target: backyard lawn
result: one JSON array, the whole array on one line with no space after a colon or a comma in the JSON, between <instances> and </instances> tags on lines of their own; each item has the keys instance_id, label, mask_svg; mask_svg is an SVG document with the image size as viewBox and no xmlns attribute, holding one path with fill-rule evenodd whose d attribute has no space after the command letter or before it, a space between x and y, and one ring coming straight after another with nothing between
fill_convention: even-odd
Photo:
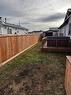
<instances>
[{"instance_id":1,"label":"backyard lawn","mask_svg":"<svg viewBox=\"0 0 71 95\"><path fill-rule=\"evenodd\" d=\"M41 45L37 44L38 45L28 50L13 60L7 64L1 67L0 70L0 95L65 95L64 85L65 69L66 54L58 53L47 53L41 52L40 47L40 46Z\"/></svg>"}]
</instances>

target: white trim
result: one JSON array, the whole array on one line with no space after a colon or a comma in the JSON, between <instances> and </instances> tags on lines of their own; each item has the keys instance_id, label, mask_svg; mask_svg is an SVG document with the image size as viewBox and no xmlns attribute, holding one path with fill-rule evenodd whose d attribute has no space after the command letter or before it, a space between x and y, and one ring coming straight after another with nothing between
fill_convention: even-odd
<instances>
[{"instance_id":1,"label":"white trim","mask_svg":"<svg viewBox=\"0 0 71 95\"><path fill-rule=\"evenodd\" d=\"M39 42L36 42L36 43L30 46L19 53L7 60L2 63L0 63L0 67L7 63L13 59L18 56L24 52L37 44Z\"/></svg>"}]
</instances>

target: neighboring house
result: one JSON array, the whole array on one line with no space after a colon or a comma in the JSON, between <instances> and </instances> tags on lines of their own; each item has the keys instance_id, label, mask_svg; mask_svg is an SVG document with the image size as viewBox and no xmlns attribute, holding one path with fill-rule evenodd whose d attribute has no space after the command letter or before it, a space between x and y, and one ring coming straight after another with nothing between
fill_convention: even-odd
<instances>
[{"instance_id":1,"label":"neighboring house","mask_svg":"<svg viewBox=\"0 0 71 95\"><path fill-rule=\"evenodd\" d=\"M53 32L49 30L45 31L43 31L43 33L44 37L49 36L53 36Z\"/></svg>"},{"instance_id":2,"label":"neighboring house","mask_svg":"<svg viewBox=\"0 0 71 95\"><path fill-rule=\"evenodd\" d=\"M45 31L43 31L44 38L46 36L56 36L54 37L58 36L59 29L57 27L51 27L53 28L49 28L49 30Z\"/></svg>"},{"instance_id":3,"label":"neighboring house","mask_svg":"<svg viewBox=\"0 0 71 95\"><path fill-rule=\"evenodd\" d=\"M44 31L40 30L41 31L38 30L36 31L32 31L32 33L38 33L40 34Z\"/></svg>"},{"instance_id":4,"label":"neighboring house","mask_svg":"<svg viewBox=\"0 0 71 95\"><path fill-rule=\"evenodd\" d=\"M65 19L63 23L59 28L60 29L59 32L61 36L65 36L70 37L71 40L71 9L68 9L66 15Z\"/></svg>"},{"instance_id":5,"label":"neighboring house","mask_svg":"<svg viewBox=\"0 0 71 95\"><path fill-rule=\"evenodd\" d=\"M5 17L5 22L2 21L2 17L0 17L0 35L7 34L16 34L21 35L28 34L28 29L25 28L19 25L11 24L6 22L6 18Z\"/></svg>"},{"instance_id":6,"label":"neighboring house","mask_svg":"<svg viewBox=\"0 0 71 95\"><path fill-rule=\"evenodd\" d=\"M48 29L50 30L48 31L52 32L52 36L59 36L58 32L59 34L59 30L58 27L52 27Z\"/></svg>"}]
</instances>

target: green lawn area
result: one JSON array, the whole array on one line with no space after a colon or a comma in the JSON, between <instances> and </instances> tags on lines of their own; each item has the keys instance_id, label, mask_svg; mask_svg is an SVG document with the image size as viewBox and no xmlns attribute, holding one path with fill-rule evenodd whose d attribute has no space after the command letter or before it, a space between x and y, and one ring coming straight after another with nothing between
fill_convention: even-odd
<instances>
[{"instance_id":1,"label":"green lawn area","mask_svg":"<svg viewBox=\"0 0 71 95\"><path fill-rule=\"evenodd\" d=\"M62 70L62 72L60 71L61 74L63 75L65 73L64 71L65 70L65 64L66 62L65 61L66 61L66 54L65 53L44 53L44 52L41 52L41 50L40 50L40 45L38 44L35 47L33 47L17 57L11 61L9 63L1 67L0 69L0 84L1 86L5 84L8 82L8 80L10 80L14 71L14 72L18 70L18 71L24 68L23 67L25 64L48 64L49 65L48 68L51 65L54 67L54 69L56 68L57 70L61 69L60 70ZM45 94L45 95L61 95L61 94ZM57 69L58 67L59 69ZM53 72L55 72L54 70ZM30 95L29 93L28 95ZM62 69L59 68L62 68ZM54 65L54 66L53 65ZM49 69L49 68L48 69ZM52 69L51 69L52 70ZM56 71L57 72L57 71ZM64 79L63 79L64 80ZM27 95L27 94L26 94ZM64 95L64 94L63 95Z\"/></svg>"}]
</instances>

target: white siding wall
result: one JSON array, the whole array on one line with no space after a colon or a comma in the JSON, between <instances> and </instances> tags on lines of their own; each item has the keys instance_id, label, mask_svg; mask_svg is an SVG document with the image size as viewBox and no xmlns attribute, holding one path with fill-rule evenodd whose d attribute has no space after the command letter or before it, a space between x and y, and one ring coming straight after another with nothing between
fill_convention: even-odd
<instances>
[{"instance_id":1,"label":"white siding wall","mask_svg":"<svg viewBox=\"0 0 71 95\"><path fill-rule=\"evenodd\" d=\"M68 34L69 32L69 24L71 24L71 17L69 18L68 29ZM69 35L67 34L70 38L71 40L71 34Z\"/></svg>"},{"instance_id":2,"label":"white siding wall","mask_svg":"<svg viewBox=\"0 0 71 95\"><path fill-rule=\"evenodd\" d=\"M66 25L60 29L64 30L63 31L63 36L68 36L69 25L68 24Z\"/></svg>"},{"instance_id":3,"label":"white siding wall","mask_svg":"<svg viewBox=\"0 0 71 95\"><path fill-rule=\"evenodd\" d=\"M26 30L18 29L13 28L12 30L12 34L16 34L15 33L19 35L23 35L27 33L27 31Z\"/></svg>"},{"instance_id":4,"label":"white siding wall","mask_svg":"<svg viewBox=\"0 0 71 95\"><path fill-rule=\"evenodd\" d=\"M0 36L2 34L2 30L0 25Z\"/></svg>"},{"instance_id":5,"label":"white siding wall","mask_svg":"<svg viewBox=\"0 0 71 95\"><path fill-rule=\"evenodd\" d=\"M57 35L61 36L64 36L64 27L63 27L59 30L59 34Z\"/></svg>"},{"instance_id":6,"label":"white siding wall","mask_svg":"<svg viewBox=\"0 0 71 95\"><path fill-rule=\"evenodd\" d=\"M71 23L71 19L70 17L68 24L67 24L59 30L63 33L63 36L66 36L71 38L71 35L68 35L69 31L69 24Z\"/></svg>"},{"instance_id":7,"label":"white siding wall","mask_svg":"<svg viewBox=\"0 0 71 95\"><path fill-rule=\"evenodd\" d=\"M2 34L7 34L7 29L6 29L3 27L1 27Z\"/></svg>"},{"instance_id":8,"label":"white siding wall","mask_svg":"<svg viewBox=\"0 0 71 95\"><path fill-rule=\"evenodd\" d=\"M12 29L12 34L16 34L15 33L19 35L24 35L28 33L26 30L18 29L10 27L8 28L11 29ZM3 35L8 34L8 30L7 32L8 27L7 26L5 30L5 27L1 27L0 34L5 34Z\"/></svg>"},{"instance_id":9,"label":"white siding wall","mask_svg":"<svg viewBox=\"0 0 71 95\"><path fill-rule=\"evenodd\" d=\"M60 35L61 30L59 28L58 35L59 37Z\"/></svg>"},{"instance_id":10,"label":"white siding wall","mask_svg":"<svg viewBox=\"0 0 71 95\"><path fill-rule=\"evenodd\" d=\"M69 24L67 24L66 27L65 32L67 33L64 35L68 36L69 28Z\"/></svg>"},{"instance_id":11,"label":"white siding wall","mask_svg":"<svg viewBox=\"0 0 71 95\"><path fill-rule=\"evenodd\" d=\"M66 25L65 26L61 28L61 32L63 33L63 36L68 36L69 25L68 24Z\"/></svg>"},{"instance_id":12,"label":"white siding wall","mask_svg":"<svg viewBox=\"0 0 71 95\"><path fill-rule=\"evenodd\" d=\"M12 34L13 34L17 33L17 29L13 28L12 29Z\"/></svg>"}]
</instances>

